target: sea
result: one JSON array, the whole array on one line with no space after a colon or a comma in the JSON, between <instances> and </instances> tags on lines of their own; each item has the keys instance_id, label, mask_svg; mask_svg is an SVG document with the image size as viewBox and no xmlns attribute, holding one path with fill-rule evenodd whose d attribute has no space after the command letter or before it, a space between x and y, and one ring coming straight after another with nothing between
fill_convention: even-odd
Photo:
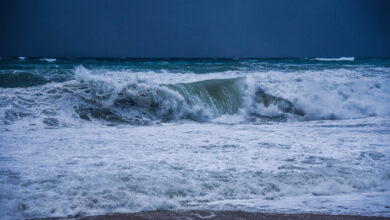
<instances>
[{"instance_id":1,"label":"sea","mask_svg":"<svg viewBox=\"0 0 390 220\"><path fill-rule=\"evenodd\" d=\"M85 216L112 213L129 213L154 210L235 210L272 213L311 213L383 216L390 217L390 60L346 57L338 58L264 59L96 59L8 58L0 58L0 215L2 219Z\"/></svg>"}]
</instances>

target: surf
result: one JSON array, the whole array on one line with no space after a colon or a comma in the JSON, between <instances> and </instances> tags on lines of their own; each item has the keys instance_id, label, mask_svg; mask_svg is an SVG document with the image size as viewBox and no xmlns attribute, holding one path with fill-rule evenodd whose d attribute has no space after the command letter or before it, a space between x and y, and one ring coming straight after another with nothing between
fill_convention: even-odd
<instances>
[{"instance_id":1,"label":"surf","mask_svg":"<svg viewBox=\"0 0 390 220\"><path fill-rule=\"evenodd\" d=\"M140 70L118 70L99 67L89 68L80 65L71 70L65 68L52 73L50 68L39 70L44 72L22 71L12 73L8 70L0 75L6 85L2 88L0 112L3 123L8 124L24 119L40 120L44 123L55 119L59 123L49 123L51 127L71 122L77 123L85 121L94 121L112 124L150 125L168 122L182 122L186 121L220 123L261 123L271 121L285 122L287 121L336 120L371 117L386 117L390 115L390 88L386 76L387 69L382 68L374 71L382 71L373 76L366 76L366 70L346 70L342 68L335 69L287 72L276 71L272 70L263 72L255 69L248 72L237 71L198 74L192 73L172 73L168 71L157 72Z\"/></svg>"}]
</instances>

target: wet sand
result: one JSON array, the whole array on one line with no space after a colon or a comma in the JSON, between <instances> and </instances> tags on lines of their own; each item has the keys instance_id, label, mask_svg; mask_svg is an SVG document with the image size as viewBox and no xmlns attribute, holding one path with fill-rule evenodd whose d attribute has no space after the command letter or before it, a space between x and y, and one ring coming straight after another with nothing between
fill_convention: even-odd
<instances>
[{"instance_id":1,"label":"wet sand","mask_svg":"<svg viewBox=\"0 0 390 220\"><path fill-rule=\"evenodd\" d=\"M326 220L330 219L341 220L357 220L370 219L374 220L385 219L390 219L389 217L364 216L356 215L338 215L316 214L288 214L266 213L253 212L233 211L211 211L197 210L195 211L149 211L134 213L117 213L93 216L77 216L69 217L47 218L43 218L40 220L78 219L76 220L123 220L127 219L136 220L153 220L151 219L168 220L190 219L197 220L205 219L212 220L250 220L254 219L273 220L286 220L305 219Z\"/></svg>"}]
</instances>

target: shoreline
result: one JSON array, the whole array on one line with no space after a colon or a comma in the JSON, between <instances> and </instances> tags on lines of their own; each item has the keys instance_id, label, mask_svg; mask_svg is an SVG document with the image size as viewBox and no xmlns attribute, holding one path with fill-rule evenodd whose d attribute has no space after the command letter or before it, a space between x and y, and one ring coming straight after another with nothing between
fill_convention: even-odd
<instances>
[{"instance_id":1,"label":"shoreline","mask_svg":"<svg viewBox=\"0 0 390 220\"><path fill-rule=\"evenodd\" d=\"M156 211L145 211L133 213L115 213L91 216L78 216L60 217L38 218L33 218L37 220L55 220L66 219L89 220L123 220L127 219L142 220L147 220L158 219L163 220L186 219L190 219L199 220L203 219L214 220L233 220L237 219L248 220L256 219L273 220L280 220L311 219L326 220L330 219L341 220L363 220L367 219L371 220L390 219L390 217L376 216L348 215L317 214L313 213L296 213L292 214L280 213L248 212L242 211L222 211L200 210L160 210Z\"/></svg>"}]
</instances>

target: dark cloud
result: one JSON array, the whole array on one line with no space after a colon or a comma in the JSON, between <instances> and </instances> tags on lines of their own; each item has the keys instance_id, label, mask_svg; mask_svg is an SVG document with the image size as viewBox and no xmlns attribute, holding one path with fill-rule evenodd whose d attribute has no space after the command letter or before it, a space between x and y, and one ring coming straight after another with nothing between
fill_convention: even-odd
<instances>
[{"instance_id":1,"label":"dark cloud","mask_svg":"<svg viewBox=\"0 0 390 220\"><path fill-rule=\"evenodd\" d=\"M42 0L35 1L24 0L1 0L0 5L0 56L80 57L324 57L361 56L390 57L390 1L382 0L219 0L167 0L163 1L149 0Z\"/></svg>"}]
</instances>

